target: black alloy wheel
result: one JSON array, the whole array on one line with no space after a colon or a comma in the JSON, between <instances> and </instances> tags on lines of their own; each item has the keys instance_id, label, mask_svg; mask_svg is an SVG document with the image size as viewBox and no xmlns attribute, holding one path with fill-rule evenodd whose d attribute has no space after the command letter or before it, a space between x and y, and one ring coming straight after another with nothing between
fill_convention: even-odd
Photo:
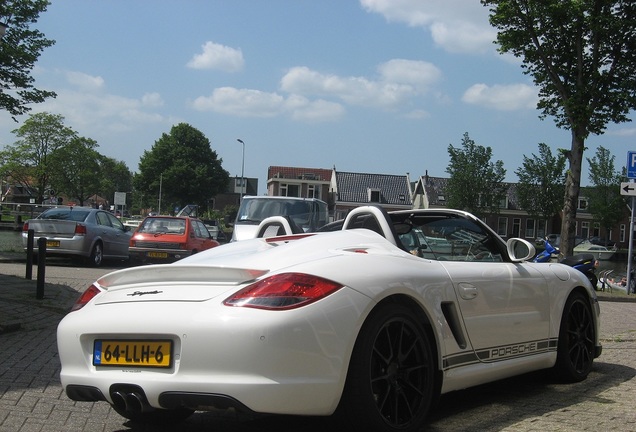
<instances>
[{"instance_id":1,"label":"black alloy wheel","mask_svg":"<svg viewBox=\"0 0 636 432\"><path fill-rule=\"evenodd\" d=\"M558 346L557 359L555 370L557 378L569 382L578 382L584 380L592 369L596 340L595 327L589 300L582 293L576 292L571 294L566 302L561 323Z\"/></svg>"},{"instance_id":2,"label":"black alloy wheel","mask_svg":"<svg viewBox=\"0 0 636 432\"><path fill-rule=\"evenodd\" d=\"M401 305L388 304L379 307L367 320L355 345L341 407L349 421L366 430L393 431L415 431L421 429L435 392L435 362L429 338L418 318L409 308Z\"/></svg>"}]
</instances>

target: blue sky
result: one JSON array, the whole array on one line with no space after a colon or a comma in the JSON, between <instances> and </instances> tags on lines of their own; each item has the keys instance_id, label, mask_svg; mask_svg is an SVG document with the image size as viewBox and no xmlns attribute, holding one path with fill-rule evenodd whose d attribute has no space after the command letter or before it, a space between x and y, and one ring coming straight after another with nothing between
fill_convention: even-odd
<instances>
[{"instance_id":1,"label":"blue sky","mask_svg":"<svg viewBox=\"0 0 636 432\"><path fill-rule=\"evenodd\" d=\"M33 107L33 112L45 111L65 116L65 123L83 136L97 140L100 153L124 162L136 172L141 155L174 125L185 121L205 134L231 176L241 176L242 148L237 139L245 141L245 176L259 178L259 193L265 193L267 168L273 164L369 173L423 175L446 176L449 143L459 148L465 131L477 144L493 148L493 160L503 160L508 182L517 180L514 172L521 164L523 155L538 154L538 142L545 142L553 149L570 147L570 132L557 129L552 119L540 120L536 108L537 93L530 78L522 74L518 60L496 53L494 29L488 25L488 11L476 0L93 0L54 0L36 26L57 43L44 51L33 73L38 88L56 91L58 97ZM610 125L604 136L590 136L586 156L591 158L600 144L615 155L617 167L625 165L627 150L635 150L636 124ZM12 130L20 126L5 112L0 114L0 146L16 142ZM583 183L587 183L587 169L584 165Z\"/></svg>"}]
</instances>

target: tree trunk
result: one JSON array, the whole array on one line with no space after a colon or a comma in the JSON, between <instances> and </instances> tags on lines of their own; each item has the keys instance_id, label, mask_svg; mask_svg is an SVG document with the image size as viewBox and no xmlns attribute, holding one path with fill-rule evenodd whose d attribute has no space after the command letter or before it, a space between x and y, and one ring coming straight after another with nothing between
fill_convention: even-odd
<instances>
[{"instance_id":1,"label":"tree trunk","mask_svg":"<svg viewBox=\"0 0 636 432\"><path fill-rule=\"evenodd\" d=\"M565 189L565 195L562 219L560 249L560 257L572 256L575 241L576 229L576 214L580 189L583 153L584 149L584 141L583 134L579 133L577 129L572 129L572 135L571 150L567 152L567 156L569 163L569 169L567 173Z\"/></svg>"}]
</instances>

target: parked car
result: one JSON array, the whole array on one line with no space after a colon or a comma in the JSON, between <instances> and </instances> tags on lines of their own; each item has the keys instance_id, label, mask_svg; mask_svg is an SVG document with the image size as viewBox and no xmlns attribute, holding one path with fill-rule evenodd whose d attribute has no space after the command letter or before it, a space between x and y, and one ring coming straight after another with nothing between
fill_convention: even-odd
<instances>
[{"instance_id":1,"label":"parked car","mask_svg":"<svg viewBox=\"0 0 636 432\"><path fill-rule=\"evenodd\" d=\"M104 259L122 259L126 260L129 258L128 247L131 234L131 230L123 225L120 220L108 211L86 207L66 206L48 209L35 218L24 222L22 236L23 245L26 252L29 229L34 231L34 241L42 237L46 238L46 256L68 256L82 259L89 265L97 267L101 265ZM35 245L34 250L35 257L39 253Z\"/></svg>"},{"instance_id":2,"label":"parked car","mask_svg":"<svg viewBox=\"0 0 636 432\"><path fill-rule=\"evenodd\" d=\"M130 239L129 253L132 260L142 262L168 262L175 261L199 252L218 246L218 242L214 240L201 220L187 216L148 216L141 223Z\"/></svg>"},{"instance_id":3,"label":"parked car","mask_svg":"<svg viewBox=\"0 0 636 432\"><path fill-rule=\"evenodd\" d=\"M104 276L90 286L59 325L57 335L62 387L73 401L106 401L121 415L137 423L183 420L195 410L232 409L240 412L327 416L350 424L348 430L422 431L427 413L440 394L536 370L550 368L558 381L575 382L586 378L601 350L599 339L599 306L594 289L581 272L564 265L527 262L535 253L534 246L522 238L505 241L475 216L458 210L438 209L400 211L388 214L377 207L362 207L352 210L339 228L331 232L295 234L235 242L194 255L172 264L120 270ZM400 239L416 229L418 251L408 250Z\"/></svg>"}]
</instances>

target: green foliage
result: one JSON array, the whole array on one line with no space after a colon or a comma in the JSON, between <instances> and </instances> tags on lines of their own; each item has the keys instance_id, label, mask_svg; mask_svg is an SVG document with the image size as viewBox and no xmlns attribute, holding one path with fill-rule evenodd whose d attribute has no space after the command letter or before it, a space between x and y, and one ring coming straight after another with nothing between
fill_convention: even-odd
<instances>
[{"instance_id":1,"label":"green foliage","mask_svg":"<svg viewBox=\"0 0 636 432\"><path fill-rule=\"evenodd\" d=\"M553 155L547 144L539 142L539 155L532 154L531 158L524 155L522 166L515 171L518 177L517 192L520 207L527 211L532 216L539 219L547 220L560 212L562 206L565 182L565 166L566 160L564 154Z\"/></svg>"},{"instance_id":2,"label":"green foliage","mask_svg":"<svg viewBox=\"0 0 636 432\"><path fill-rule=\"evenodd\" d=\"M498 30L497 39L501 53L510 53L522 59L524 73L531 75L539 90L538 108L542 117L552 116L557 126L571 131L572 138L570 148L566 153L569 165L563 209L563 222L561 232L561 252L566 255L572 254L585 141L589 135L603 133L608 122L620 123L630 121L628 114L636 107L636 2L621 0L542 0L481 0L482 4L490 8L490 22Z\"/></svg>"},{"instance_id":3,"label":"green foliage","mask_svg":"<svg viewBox=\"0 0 636 432\"><path fill-rule=\"evenodd\" d=\"M499 212L500 204L506 197L507 187L503 182L506 173L501 160L491 163L492 153L492 148L477 145L469 137L468 133L464 133L462 141L462 148L456 148L451 144L448 148L450 162L446 170L450 176L446 189L449 207L466 210L478 216L482 216L488 213L495 214Z\"/></svg>"},{"instance_id":4,"label":"green foliage","mask_svg":"<svg viewBox=\"0 0 636 432\"><path fill-rule=\"evenodd\" d=\"M55 41L46 38L44 34L30 26L36 22L40 14L45 11L50 3L46 0L5 0L0 3L0 20L9 25L5 35L0 42L0 107L5 109L14 117L26 113L32 109L27 104L40 103L47 98L56 96L55 92L42 90L34 88L34 79L30 73L41 53L44 49L53 45Z\"/></svg>"},{"instance_id":5,"label":"green foliage","mask_svg":"<svg viewBox=\"0 0 636 432\"><path fill-rule=\"evenodd\" d=\"M49 160L49 166L56 168L51 171L50 182L52 188L59 193L63 192L70 198L74 198L80 205L84 205L86 200L98 190L99 178L98 152L94 149L98 146L94 140L81 137L75 137L67 144L59 148L52 153Z\"/></svg>"},{"instance_id":6,"label":"green foliage","mask_svg":"<svg viewBox=\"0 0 636 432\"><path fill-rule=\"evenodd\" d=\"M217 153L211 149L210 142L200 131L184 122L172 127L169 134L163 134L161 138L157 140L150 151L144 151L139 164L139 173L133 178L136 191L143 194L146 203L153 207L158 206L159 190L161 185L162 212L170 211L176 207L182 207L188 204L195 204L207 209L207 201L219 193L226 190L230 175L221 166L222 160L217 157Z\"/></svg>"},{"instance_id":7,"label":"green foliage","mask_svg":"<svg viewBox=\"0 0 636 432\"><path fill-rule=\"evenodd\" d=\"M10 176L15 183L35 189L37 194L37 202L42 202L46 190L51 186L50 181L51 173L56 169L51 164L50 157L54 152L70 143L77 136L74 131L63 124L64 116L43 112L32 115L23 124L20 128L12 131L19 139L15 144L6 146L0 154L4 174Z\"/></svg>"},{"instance_id":8,"label":"green foliage","mask_svg":"<svg viewBox=\"0 0 636 432\"><path fill-rule=\"evenodd\" d=\"M0 172L14 183L37 191L37 202L42 203L49 189L55 190L57 194L65 195L81 204L89 204L85 202L91 195L98 194L112 203L115 191L127 192L132 190L132 174L124 163L105 157L96 151L97 143L91 139L78 136L72 129L64 125L64 118L60 115L45 113L38 113L30 116L21 127L12 132L20 139L12 145L7 146L0 154Z\"/></svg>"},{"instance_id":9,"label":"green foliage","mask_svg":"<svg viewBox=\"0 0 636 432\"><path fill-rule=\"evenodd\" d=\"M127 192L127 205L132 206L135 193L132 186L133 179L133 175L125 163L102 155L98 155L97 162L99 166L98 188L94 191L99 195L113 204L115 192Z\"/></svg>"},{"instance_id":10,"label":"green foliage","mask_svg":"<svg viewBox=\"0 0 636 432\"><path fill-rule=\"evenodd\" d=\"M589 165L589 177L592 187L585 188L585 193L589 201L588 211L591 213L594 219L606 232L606 238L609 238L609 231L621 221L626 215L627 205L627 201L620 193L620 185L622 181L626 181L624 174L616 170L614 164L615 158L608 149L601 146L597 150L593 158L587 158Z\"/></svg>"}]
</instances>

